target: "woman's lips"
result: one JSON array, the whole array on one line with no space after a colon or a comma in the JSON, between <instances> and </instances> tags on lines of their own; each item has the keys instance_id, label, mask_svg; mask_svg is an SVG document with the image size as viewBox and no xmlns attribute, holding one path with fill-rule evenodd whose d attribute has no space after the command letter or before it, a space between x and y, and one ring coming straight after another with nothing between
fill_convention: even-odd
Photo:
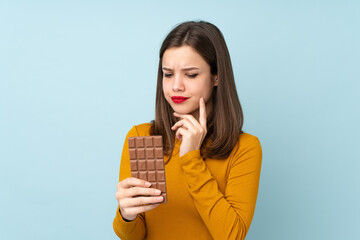
<instances>
[{"instance_id":1,"label":"woman's lips","mask_svg":"<svg viewBox=\"0 0 360 240\"><path fill-rule=\"evenodd\" d=\"M181 103L187 100L189 98L186 97L178 96L175 96L171 97L171 98L174 103Z\"/></svg>"}]
</instances>

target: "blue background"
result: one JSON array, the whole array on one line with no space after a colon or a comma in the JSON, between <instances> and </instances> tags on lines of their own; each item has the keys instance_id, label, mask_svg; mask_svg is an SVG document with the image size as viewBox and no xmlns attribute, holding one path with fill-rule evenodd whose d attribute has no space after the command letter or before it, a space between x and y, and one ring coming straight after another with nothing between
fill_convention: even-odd
<instances>
[{"instance_id":1,"label":"blue background","mask_svg":"<svg viewBox=\"0 0 360 240\"><path fill-rule=\"evenodd\" d=\"M245 116L244 130L259 137L263 148L263 164L257 206L247 240L262 239L288 240L319 239L359 239L360 130L360 2L355 1L196 1L37 1L0 1L0 208L0 239L117 239L111 227L117 204L115 197L122 148L126 133L134 125L154 119L155 90L159 48L165 36L176 24L188 20L207 20L218 26L224 34L231 55L238 92Z\"/></svg>"}]
</instances>

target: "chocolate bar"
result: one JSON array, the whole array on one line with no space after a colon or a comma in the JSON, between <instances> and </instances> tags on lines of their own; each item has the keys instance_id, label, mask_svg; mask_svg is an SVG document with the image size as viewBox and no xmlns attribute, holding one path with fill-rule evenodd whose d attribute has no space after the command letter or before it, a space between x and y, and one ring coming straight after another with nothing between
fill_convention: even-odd
<instances>
[{"instance_id":1,"label":"chocolate bar","mask_svg":"<svg viewBox=\"0 0 360 240\"><path fill-rule=\"evenodd\" d=\"M128 142L130 162L131 172L131 176L137 178L150 182L152 184L151 187L161 190L161 196L163 196L163 201L159 203L167 203L167 199L166 182L164 162L163 147L162 136L141 136L139 137L129 137Z\"/></svg>"}]
</instances>

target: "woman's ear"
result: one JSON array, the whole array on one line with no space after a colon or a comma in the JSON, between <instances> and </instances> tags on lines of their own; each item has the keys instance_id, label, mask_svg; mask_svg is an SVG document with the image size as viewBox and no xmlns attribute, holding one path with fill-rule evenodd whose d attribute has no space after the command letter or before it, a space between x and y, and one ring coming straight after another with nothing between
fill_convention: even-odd
<instances>
[{"instance_id":1,"label":"woman's ear","mask_svg":"<svg viewBox=\"0 0 360 240\"><path fill-rule=\"evenodd\" d=\"M214 86L218 86L218 77L219 76L215 75L213 77L213 82Z\"/></svg>"}]
</instances>

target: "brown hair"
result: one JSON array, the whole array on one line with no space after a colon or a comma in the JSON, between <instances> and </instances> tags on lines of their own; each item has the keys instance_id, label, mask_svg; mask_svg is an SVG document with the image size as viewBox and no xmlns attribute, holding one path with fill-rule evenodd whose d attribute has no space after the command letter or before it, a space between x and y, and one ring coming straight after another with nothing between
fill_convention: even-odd
<instances>
[{"instance_id":1,"label":"brown hair","mask_svg":"<svg viewBox=\"0 0 360 240\"><path fill-rule=\"evenodd\" d=\"M213 106L213 110L207 118L207 134L202 144L201 151L202 157L220 159L227 158L236 144L242 131L243 121L243 113L237 93L234 78L230 56L223 36L220 30L214 25L208 22L202 21L190 21L179 24L171 31L164 40L160 49L159 58L159 64L157 80L156 101L156 109L155 120L151 121L150 135L162 135L164 143L164 152L171 157L175 143L175 132L170 129L177 121L173 114L173 110L163 95L163 90L162 81L163 77L162 64L162 58L165 50L175 47L190 46L200 54L209 65L212 76L217 74L218 78L218 85L213 88L212 98ZM211 140L208 146L204 147L208 140Z\"/></svg>"}]
</instances>

